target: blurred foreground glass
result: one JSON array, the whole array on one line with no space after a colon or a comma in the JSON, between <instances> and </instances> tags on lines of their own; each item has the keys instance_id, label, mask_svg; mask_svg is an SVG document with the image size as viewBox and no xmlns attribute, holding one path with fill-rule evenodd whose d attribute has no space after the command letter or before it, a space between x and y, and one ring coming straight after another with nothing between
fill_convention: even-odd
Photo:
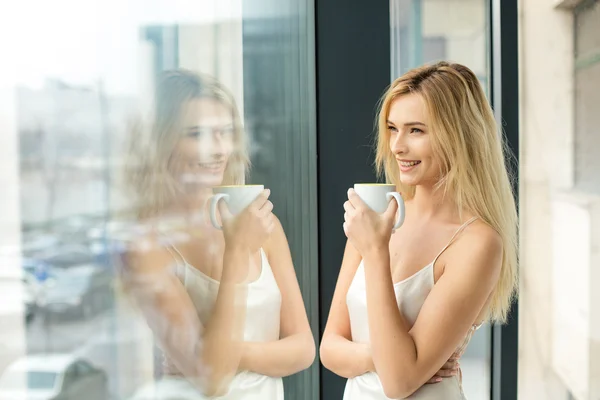
<instances>
[{"instance_id":1,"label":"blurred foreground glass","mask_svg":"<svg viewBox=\"0 0 600 400\"><path fill-rule=\"evenodd\" d=\"M151 108L156 79L162 71L180 68L212 75L232 92L250 142L249 156L253 168L246 182L263 184L272 190L271 198L286 233L313 333L317 337L316 146L314 98L313 4L308 2L228 1L189 2L85 1L60 0L50 3L25 1L0 11L3 63L0 69L0 177L5 195L0 200L0 291L3 299L0 312L0 375L21 374L19 390L50 390L52 376L64 384L51 387L56 392L70 391L74 398L127 399L162 373L162 360L145 321L122 295L115 272L126 243L140 234L120 173L127 161L128 136L133 116ZM287 399L313 399L318 397L318 363L309 370L284 379ZM0 392L15 389L0 385Z\"/></svg>"}]
</instances>

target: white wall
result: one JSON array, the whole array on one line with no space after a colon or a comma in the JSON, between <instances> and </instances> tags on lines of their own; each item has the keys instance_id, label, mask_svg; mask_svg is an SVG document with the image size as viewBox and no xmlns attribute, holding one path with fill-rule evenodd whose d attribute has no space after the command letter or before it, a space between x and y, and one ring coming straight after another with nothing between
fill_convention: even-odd
<instances>
[{"instance_id":1,"label":"white wall","mask_svg":"<svg viewBox=\"0 0 600 400\"><path fill-rule=\"evenodd\" d=\"M559 2L544 0L520 0L520 59L521 171L520 175L521 221L521 275L519 337L519 399L537 398L565 400L568 391L579 400L598 399L598 388L600 355L598 343L600 319L600 299L595 288L600 281L600 275L597 271L598 251L594 246L600 238L599 202L596 198L574 192L574 85L573 12L568 8L556 8Z\"/></svg>"}]
</instances>

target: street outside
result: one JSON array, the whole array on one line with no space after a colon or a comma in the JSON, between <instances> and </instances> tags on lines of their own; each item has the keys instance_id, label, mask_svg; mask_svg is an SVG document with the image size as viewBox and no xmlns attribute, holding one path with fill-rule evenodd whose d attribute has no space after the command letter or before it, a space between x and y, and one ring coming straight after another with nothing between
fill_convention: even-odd
<instances>
[{"instance_id":1,"label":"street outside","mask_svg":"<svg viewBox=\"0 0 600 400\"><path fill-rule=\"evenodd\" d=\"M127 399L140 386L152 377L152 367L147 360L152 357L142 352L152 353L152 348L142 349L140 343L150 343L147 328L132 308L124 306L105 311L87 320L76 318L55 320L38 315L26 326L24 322L19 323L16 319L23 319L18 314L0 315L0 326L4 327L0 334L0 375L11 362L24 355L67 353L73 354L83 358L102 370L107 374L111 397L107 400Z\"/></svg>"}]
</instances>

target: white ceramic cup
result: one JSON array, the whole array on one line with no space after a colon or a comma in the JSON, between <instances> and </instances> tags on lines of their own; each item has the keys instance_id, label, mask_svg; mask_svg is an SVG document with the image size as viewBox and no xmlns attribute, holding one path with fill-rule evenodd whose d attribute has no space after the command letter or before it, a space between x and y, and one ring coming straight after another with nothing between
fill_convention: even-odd
<instances>
[{"instance_id":1,"label":"white ceramic cup","mask_svg":"<svg viewBox=\"0 0 600 400\"><path fill-rule=\"evenodd\" d=\"M222 227L217 220L217 206L219 201L224 200L226 203L228 208L232 215L237 215L246 208L264 191L264 185L231 185L229 186L218 186L213 189L214 194L210 200L210 217L212 225L217 229L222 230Z\"/></svg>"},{"instance_id":2,"label":"white ceramic cup","mask_svg":"<svg viewBox=\"0 0 600 400\"><path fill-rule=\"evenodd\" d=\"M380 184L362 183L360 184L354 184L354 190L358 195L371 209L380 214L385 212L392 198L397 202L398 206L396 221L393 227L393 231L397 229L403 224L405 216L405 207L403 199L397 191L394 184Z\"/></svg>"}]
</instances>

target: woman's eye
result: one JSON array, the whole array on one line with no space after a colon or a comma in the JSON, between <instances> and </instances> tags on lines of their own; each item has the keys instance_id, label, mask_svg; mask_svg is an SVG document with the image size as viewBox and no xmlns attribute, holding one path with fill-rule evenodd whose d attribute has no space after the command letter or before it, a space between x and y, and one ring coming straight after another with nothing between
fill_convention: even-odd
<instances>
[{"instance_id":1,"label":"woman's eye","mask_svg":"<svg viewBox=\"0 0 600 400\"><path fill-rule=\"evenodd\" d=\"M230 137L234 135L235 131L234 127L225 127L220 130L221 135L226 137Z\"/></svg>"},{"instance_id":2,"label":"woman's eye","mask_svg":"<svg viewBox=\"0 0 600 400\"><path fill-rule=\"evenodd\" d=\"M188 137L197 138L205 136L211 133L211 129L210 128L196 127L197 128L190 129L188 130L187 135Z\"/></svg>"},{"instance_id":3,"label":"woman's eye","mask_svg":"<svg viewBox=\"0 0 600 400\"><path fill-rule=\"evenodd\" d=\"M389 126L387 127L388 129L389 130L393 132L395 132L398 130L393 126Z\"/></svg>"},{"instance_id":4,"label":"woman's eye","mask_svg":"<svg viewBox=\"0 0 600 400\"><path fill-rule=\"evenodd\" d=\"M411 128L411 131L409 132L414 133L422 133L424 132L420 129L416 128Z\"/></svg>"}]
</instances>

